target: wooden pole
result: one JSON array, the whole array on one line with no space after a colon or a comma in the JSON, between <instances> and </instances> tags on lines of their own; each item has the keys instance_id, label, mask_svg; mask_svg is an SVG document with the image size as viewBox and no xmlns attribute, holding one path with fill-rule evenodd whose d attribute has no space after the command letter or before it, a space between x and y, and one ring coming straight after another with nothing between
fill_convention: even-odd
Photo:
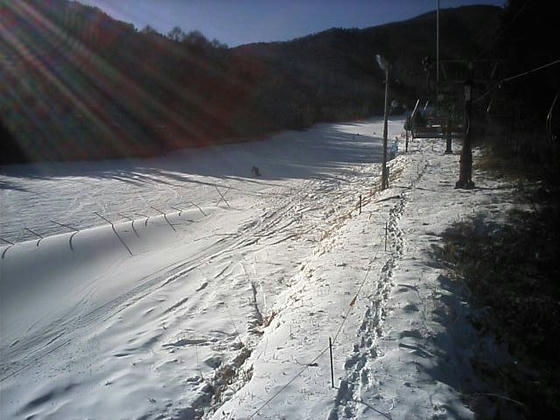
<instances>
[{"instance_id":1,"label":"wooden pole","mask_svg":"<svg viewBox=\"0 0 560 420\"><path fill-rule=\"evenodd\" d=\"M130 221L131 221L131 226L133 231L138 238L140 238L139 235L134 226L134 219L128 216L121 213L118 213L118 215Z\"/></svg>"},{"instance_id":2,"label":"wooden pole","mask_svg":"<svg viewBox=\"0 0 560 420\"><path fill-rule=\"evenodd\" d=\"M206 214L202 209L202 208L195 203L193 202L189 202L193 205L199 209L199 211L204 215L202 216L206 216Z\"/></svg>"},{"instance_id":3,"label":"wooden pole","mask_svg":"<svg viewBox=\"0 0 560 420\"><path fill-rule=\"evenodd\" d=\"M335 388L334 377L333 357L332 346L332 340L330 336L329 338L329 342L330 360L331 376L331 380L332 388Z\"/></svg>"},{"instance_id":4,"label":"wooden pole","mask_svg":"<svg viewBox=\"0 0 560 420\"><path fill-rule=\"evenodd\" d=\"M465 81L465 101L464 124L464 139L460 159L459 179L454 188L461 189L470 189L474 188L474 184L472 180L472 156L471 133L471 111L472 89L472 80Z\"/></svg>"},{"instance_id":5,"label":"wooden pole","mask_svg":"<svg viewBox=\"0 0 560 420\"><path fill-rule=\"evenodd\" d=\"M224 194L223 195L215 184L214 186L221 198L218 202L217 205L219 205L222 200L225 202L229 209L230 206L228 202L225 198L225 194L227 194L227 193L231 187L228 187L228 188Z\"/></svg>"},{"instance_id":6,"label":"wooden pole","mask_svg":"<svg viewBox=\"0 0 560 420\"><path fill-rule=\"evenodd\" d=\"M72 241L74 237L79 231L79 230L71 226L57 222L53 220L51 220L51 222L59 226L64 227L68 229L70 229L74 231L70 236L69 239L69 246L72 251L73 251L73 248Z\"/></svg>"},{"instance_id":7,"label":"wooden pole","mask_svg":"<svg viewBox=\"0 0 560 420\"><path fill-rule=\"evenodd\" d=\"M14 245L14 243L8 240L1 238L0 239L0 240L8 244L13 245Z\"/></svg>"},{"instance_id":8,"label":"wooden pole","mask_svg":"<svg viewBox=\"0 0 560 420\"><path fill-rule=\"evenodd\" d=\"M164 220L167 222L174 232L175 231L177 230L175 228L168 219L166 213L152 206L150 206L150 207L158 212L163 215Z\"/></svg>"},{"instance_id":9,"label":"wooden pole","mask_svg":"<svg viewBox=\"0 0 560 420\"><path fill-rule=\"evenodd\" d=\"M26 227L24 227L24 231L25 230L29 232L39 238L39 239L36 244L37 248L38 247L42 239L44 239L45 238L41 235L30 229Z\"/></svg>"},{"instance_id":10,"label":"wooden pole","mask_svg":"<svg viewBox=\"0 0 560 420\"><path fill-rule=\"evenodd\" d=\"M409 138L409 133L407 128L405 131L406 132L406 136L405 151L408 152Z\"/></svg>"},{"instance_id":11,"label":"wooden pole","mask_svg":"<svg viewBox=\"0 0 560 420\"><path fill-rule=\"evenodd\" d=\"M445 154L452 154L452 142L451 123L451 118L449 115L447 119L446 132L446 149Z\"/></svg>"},{"instance_id":12,"label":"wooden pole","mask_svg":"<svg viewBox=\"0 0 560 420\"><path fill-rule=\"evenodd\" d=\"M381 189L383 190L388 187L387 158L387 153L388 119L388 96L389 74L389 69L388 64L385 70L385 93L384 116L383 139L382 169L382 184Z\"/></svg>"},{"instance_id":13,"label":"wooden pole","mask_svg":"<svg viewBox=\"0 0 560 420\"><path fill-rule=\"evenodd\" d=\"M114 233L123 246L128 252L133 257L133 253L118 233L113 223L109 220L100 214L96 212L92 212L102 219L109 223Z\"/></svg>"}]
</instances>

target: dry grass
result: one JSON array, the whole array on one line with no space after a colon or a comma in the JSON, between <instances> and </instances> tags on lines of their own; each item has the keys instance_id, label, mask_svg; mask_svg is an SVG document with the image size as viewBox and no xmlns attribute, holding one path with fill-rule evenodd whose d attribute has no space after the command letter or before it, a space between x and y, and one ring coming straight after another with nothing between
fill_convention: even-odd
<instances>
[{"instance_id":1,"label":"dry grass","mask_svg":"<svg viewBox=\"0 0 560 420\"><path fill-rule=\"evenodd\" d=\"M444 245L436 249L436 255L447 263L457 277L464 280L472 295L472 304L476 307L486 309L483 316L472 321L475 326L482 334L490 334L509 351L515 361L497 367L485 362L483 354L472 359L473 368L483 377L490 378L500 387L494 393L505 397L494 399L496 418L551 418L560 415L560 315L560 216L557 206L548 205L537 212L511 212L505 224L496 224L485 221L482 216L474 217L471 221L455 224L444 233ZM509 400L520 402L513 410Z\"/></svg>"}]
</instances>

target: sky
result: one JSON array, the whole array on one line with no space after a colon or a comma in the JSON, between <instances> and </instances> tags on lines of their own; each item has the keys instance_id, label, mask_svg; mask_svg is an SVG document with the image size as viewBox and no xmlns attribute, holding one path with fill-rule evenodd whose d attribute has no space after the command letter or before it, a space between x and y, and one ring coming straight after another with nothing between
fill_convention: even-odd
<instances>
[{"instance_id":1,"label":"sky","mask_svg":"<svg viewBox=\"0 0 560 420\"><path fill-rule=\"evenodd\" d=\"M132 23L140 30L148 24L159 32L166 33L177 25L187 32L197 30L201 32L209 39L216 39L232 47L243 44L257 42L283 41L322 31L333 27L362 28L411 18L436 8L436 0L78 0L82 3L97 6L116 19ZM444 8L475 4L488 4L502 6L506 0L440 0L440 7Z\"/></svg>"}]
</instances>

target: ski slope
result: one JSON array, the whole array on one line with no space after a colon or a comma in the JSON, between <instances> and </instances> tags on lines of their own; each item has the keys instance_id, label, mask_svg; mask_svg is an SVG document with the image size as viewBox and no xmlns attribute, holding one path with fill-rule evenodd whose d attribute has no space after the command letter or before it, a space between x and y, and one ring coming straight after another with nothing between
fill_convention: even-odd
<instances>
[{"instance_id":1,"label":"ski slope","mask_svg":"<svg viewBox=\"0 0 560 420\"><path fill-rule=\"evenodd\" d=\"M175 417L201 415L222 402L207 389L218 368L239 367L262 336L262 328L273 318L277 299L292 286L307 259L336 220L356 205L359 194L367 194L379 173L381 122L376 120L345 124L321 124L305 131L281 133L265 140L176 153L159 159L26 165L1 169L1 237L17 244L2 249L0 292L1 345L1 415L10 418L106 418ZM401 133L402 121L394 120L388 126L391 138ZM94 211L115 222L117 235ZM53 224L52 220L80 230L77 234ZM23 229L27 227L45 237L39 241ZM251 166L259 166L262 177L251 177Z\"/></svg>"},{"instance_id":2,"label":"ski slope","mask_svg":"<svg viewBox=\"0 0 560 420\"><path fill-rule=\"evenodd\" d=\"M442 140L413 140L407 154L400 139L400 154L389 163L389 189L379 192L381 121L375 120L344 124L321 124L302 132L284 132L263 141L172 154L160 159L2 168L2 235L16 244L2 247L0 294L0 418L251 419L327 419L474 418L467 403L488 390L470 366L473 355L506 357L490 337L479 337L471 322L473 311L468 304L468 293L433 256L433 247L441 244L441 233L453 223L473 217L498 221L513 205L513 185L474 169L475 190L454 190L458 175L459 145L454 144L454 154L445 154ZM24 226L46 236L18 243ZM81 229L77 232L52 230L51 218ZM402 119L389 124L390 139L401 134ZM114 222L114 229L91 212L96 211ZM264 176L256 178L249 173L255 164ZM329 337L332 343L333 373L331 377Z\"/></svg>"}]
</instances>

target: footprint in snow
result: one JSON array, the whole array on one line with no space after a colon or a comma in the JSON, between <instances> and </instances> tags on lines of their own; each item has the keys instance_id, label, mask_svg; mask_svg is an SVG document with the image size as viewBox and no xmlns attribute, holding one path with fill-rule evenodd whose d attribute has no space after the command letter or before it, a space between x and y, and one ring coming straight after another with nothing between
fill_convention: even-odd
<instances>
[{"instance_id":1,"label":"footprint in snow","mask_svg":"<svg viewBox=\"0 0 560 420\"><path fill-rule=\"evenodd\" d=\"M411 312L415 312L419 311L419 309L416 304L410 303L403 307L403 309L404 311L409 313Z\"/></svg>"}]
</instances>

